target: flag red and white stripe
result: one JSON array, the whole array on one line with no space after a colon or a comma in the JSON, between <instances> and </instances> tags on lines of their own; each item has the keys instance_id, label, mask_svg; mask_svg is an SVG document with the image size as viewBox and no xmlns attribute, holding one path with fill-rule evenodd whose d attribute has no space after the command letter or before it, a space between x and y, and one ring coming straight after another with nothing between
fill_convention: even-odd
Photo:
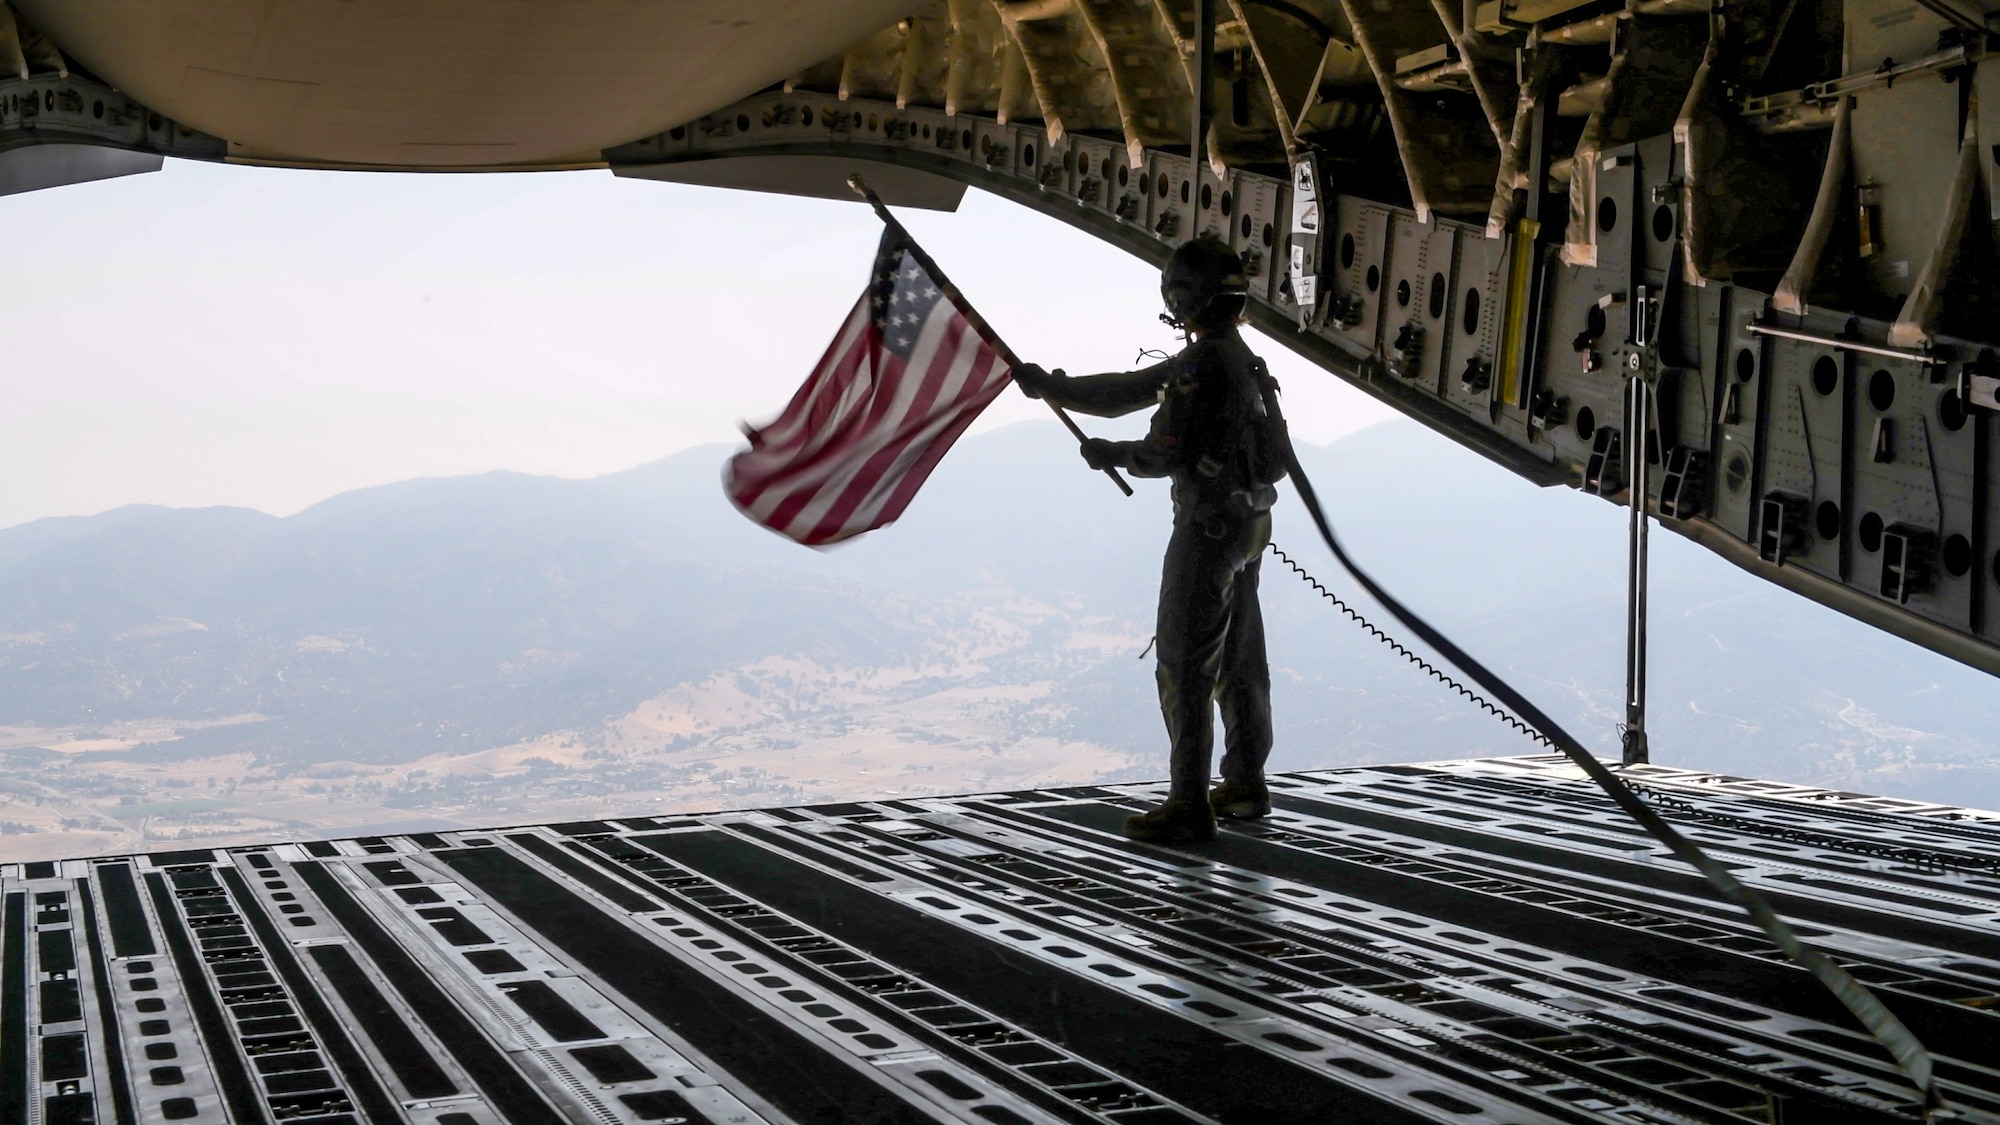
<instances>
[{"instance_id":1,"label":"flag red and white stripe","mask_svg":"<svg viewBox=\"0 0 2000 1125\"><path fill-rule=\"evenodd\" d=\"M726 493L747 517L798 542L814 546L832 544L895 521L959 435L1008 384L1012 368L997 346L978 331L950 290L919 261L899 229L885 231L869 285L821 361L777 420L748 432L750 446L730 459L722 475Z\"/></svg>"}]
</instances>

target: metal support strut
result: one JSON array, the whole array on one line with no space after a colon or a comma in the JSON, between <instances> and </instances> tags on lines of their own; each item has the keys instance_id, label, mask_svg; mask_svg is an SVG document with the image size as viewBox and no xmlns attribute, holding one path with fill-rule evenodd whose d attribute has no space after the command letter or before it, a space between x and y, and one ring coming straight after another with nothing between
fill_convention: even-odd
<instances>
[{"instance_id":1,"label":"metal support strut","mask_svg":"<svg viewBox=\"0 0 2000 1125\"><path fill-rule=\"evenodd\" d=\"M1216 21L1216 0L1196 0L1196 17L1189 74L1192 90L1189 193L1183 227L1190 238L1199 233L1203 176L1208 138L1213 114L1214 48Z\"/></svg>"},{"instance_id":2,"label":"metal support strut","mask_svg":"<svg viewBox=\"0 0 2000 1125\"><path fill-rule=\"evenodd\" d=\"M1637 349L1632 353L1626 395L1624 450L1629 469L1628 596L1626 684L1626 719L1622 734L1622 763L1627 766L1647 763L1650 757L1646 729L1646 697L1648 538L1650 522L1647 508L1650 491L1652 376L1651 303L1645 286L1640 286L1633 304L1633 340Z\"/></svg>"}]
</instances>

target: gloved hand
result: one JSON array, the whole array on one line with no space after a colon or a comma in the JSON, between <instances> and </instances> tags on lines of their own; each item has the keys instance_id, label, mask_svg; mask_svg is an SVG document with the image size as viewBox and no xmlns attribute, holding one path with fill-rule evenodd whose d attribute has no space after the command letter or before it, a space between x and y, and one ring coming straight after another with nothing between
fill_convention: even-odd
<instances>
[{"instance_id":1,"label":"gloved hand","mask_svg":"<svg viewBox=\"0 0 2000 1125\"><path fill-rule=\"evenodd\" d=\"M1120 460L1117 443L1101 438L1088 438L1081 443L1080 452L1089 467L1094 470L1102 470L1109 467L1117 467Z\"/></svg>"},{"instance_id":2,"label":"gloved hand","mask_svg":"<svg viewBox=\"0 0 2000 1125\"><path fill-rule=\"evenodd\" d=\"M1022 363L1015 367L1012 374L1015 382L1026 396L1033 399L1042 399L1048 389L1062 381L1064 376L1060 369L1052 373L1038 365L1030 363Z\"/></svg>"}]
</instances>

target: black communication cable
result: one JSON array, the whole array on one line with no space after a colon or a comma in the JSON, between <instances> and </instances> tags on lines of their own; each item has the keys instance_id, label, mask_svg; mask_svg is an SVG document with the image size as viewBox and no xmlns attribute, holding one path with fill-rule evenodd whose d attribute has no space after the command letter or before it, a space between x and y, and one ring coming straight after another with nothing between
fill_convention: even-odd
<instances>
[{"instance_id":1,"label":"black communication cable","mask_svg":"<svg viewBox=\"0 0 2000 1125\"><path fill-rule=\"evenodd\" d=\"M1646 784L1621 777L1627 786L1655 807L1711 827L1724 828L1755 836L1771 836L1796 844L1914 866L1929 871L1949 871L2000 875L2000 859L1961 852L1945 853L1850 838L1716 812ZM1319 581L1277 543L1271 543L1266 549L1337 610L1389 649L1461 697L1532 742L1559 753L1559 748L1546 736L1400 642Z\"/></svg>"},{"instance_id":2,"label":"black communication cable","mask_svg":"<svg viewBox=\"0 0 2000 1125\"><path fill-rule=\"evenodd\" d=\"M1885 1049L1918 1091L1921 1114L1927 1119L1946 1108L1936 1082L1934 1062L1926 1047L1875 995L1826 954L1804 943L1761 894L1748 886L1670 825L1628 785L1531 701L1384 589L1348 555L1332 528L1289 439L1274 381L1265 376L1259 363L1259 388L1288 472L1317 530L1341 567L1391 614L1446 660L1500 702L1496 704L1422 658L1346 604L1273 544L1273 553L1364 629L1451 689L1535 741L1561 753L1582 770L1623 811L1676 856L1697 869L1723 898L1742 909L1779 950L1818 979ZM1188 328L1171 317L1161 319L1186 333ZM884 208L870 196L886 220L893 223Z\"/></svg>"},{"instance_id":3,"label":"black communication cable","mask_svg":"<svg viewBox=\"0 0 2000 1125\"><path fill-rule=\"evenodd\" d=\"M1506 711L1420 658L1332 594L1282 552L1273 552L1373 635L1476 704L1569 758L1621 808L1674 854L1701 872L1722 897L1745 911L1771 941L1791 959L1812 973L1886 1050L1917 1089L1926 1118L1944 1107L1931 1055L1919 1039L1875 995L1826 954L1802 942L1766 899L1676 830L1582 744L1513 687L1400 602L1353 561L1339 541L1287 436L1272 383L1262 387L1268 413L1276 420L1286 465L1298 494L1319 533L1340 566L1392 616L1503 705Z\"/></svg>"}]
</instances>

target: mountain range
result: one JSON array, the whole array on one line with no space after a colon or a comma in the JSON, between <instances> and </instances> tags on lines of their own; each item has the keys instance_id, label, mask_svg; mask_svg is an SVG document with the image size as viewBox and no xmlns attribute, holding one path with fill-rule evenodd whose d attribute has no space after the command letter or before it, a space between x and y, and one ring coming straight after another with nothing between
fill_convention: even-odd
<instances>
[{"instance_id":1,"label":"mountain range","mask_svg":"<svg viewBox=\"0 0 2000 1125\"><path fill-rule=\"evenodd\" d=\"M1082 466L1061 429L1031 423L962 440L899 524L832 551L805 550L758 529L727 506L716 477L728 449L707 446L609 477L572 481L508 473L406 482L340 495L284 519L245 509L133 507L0 529L0 751L18 765L159 764L235 757L277 771L310 771L336 762L384 767L554 739L651 761L735 738L746 761L779 763L808 729L977 748L986 761L1053 739L1083 778L1157 776L1165 765L1145 646L1169 510L1162 482L1127 500ZM1989 738L2000 704L1991 679L1761 582L1668 533L1653 537L1652 725L1655 761L1974 805L2000 806L2000 753ZM1537 490L1414 424L1396 421L1303 454L1350 548L1377 576L1606 755L1615 754L1623 688L1623 510L1565 489ZM1263 569L1282 769L1535 751L1348 623L1269 557ZM1364 613L1387 618L1351 590L1288 497L1277 513L1277 542ZM938 776L939 787L1018 781L998 766Z\"/></svg>"}]
</instances>

